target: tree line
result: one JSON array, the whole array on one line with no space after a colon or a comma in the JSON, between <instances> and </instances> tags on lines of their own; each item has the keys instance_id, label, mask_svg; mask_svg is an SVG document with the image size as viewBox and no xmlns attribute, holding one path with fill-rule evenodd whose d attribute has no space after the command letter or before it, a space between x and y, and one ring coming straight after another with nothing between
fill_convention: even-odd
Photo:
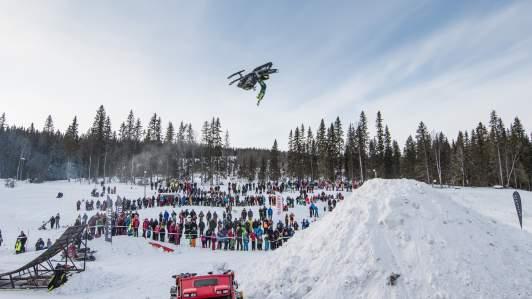
<instances>
[{"instance_id":1,"label":"tree line","mask_svg":"<svg viewBox=\"0 0 532 299\"><path fill-rule=\"evenodd\" d=\"M495 111L491 112L487 126L480 121L475 128L458 132L454 138L450 138L440 131L430 131L425 122L420 122L415 134L408 136L402 150L397 141L392 138L391 130L384 122L381 112L377 113L375 121L375 134L371 138L366 114L362 111L357 122L348 124L345 134L339 117L327 126L322 118L315 135L310 127L306 127L302 124L289 132L288 147L287 173L291 176L299 178L327 178L332 180L342 178L363 182L369 178L407 178L441 185L484 186L497 185L531 190L532 178L532 134L528 134L517 116L507 127Z\"/></svg>"},{"instance_id":2,"label":"tree line","mask_svg":"<svg viewBox=\"0 0 532 299\"><path fill-rule=\"evenodd\" d=\"M230 176L253 180L277 180L283 177L302 179L355 180L361 182L374 177L389 178L409 178L431 183L470 186L485 186L498 185L531 190L532 172L532 150L531 135L526 133L521 122L517 116L507 127L494 110L485 126L481 121L474 129L461 131L452 139L442 132L430 130L424 122L420 122L416 132L407 138L403 148L392 138L391 129L385 124L382 113L378 112L375 119L374 134L370 134L370 126L365 112L361 112L357 122L348 124L345 129L339 117L327 125L323 118L314 132L310 126L302 124L289 131L287 151L281 151L276 139L271 149L235 148L230 145L229 130L223 130L220 119L215 117L203 123L201 130L197 133L190 123L180 122L177 127L170 121L163 126L162 118L155 113L145 125L132 111L114 130L104 106L100 106L96 112L92 126L80 134L77 116L63 133L54 127L52 115L47 117L40 131L33 123L28 127L9 125L5 113L0 116L0 177L43 180L116 177L124 181L156 176L190 179L193 174L199 174L204 181L213 183Z\"/></svg>"},{"instance_id":3,"label":"tree line","mask_svg":"<svg viewBox=\"0 0 532 299\"><path fill-rule=\"evenodd\" d=\"M84 178L93 179L109 177L118 177L124 181L156 176L187 178L194 173L201 173L205 180L212 178L216 175L230 175L229 171L236 171L234 163L235 150L229 146L229 132L225 131L225 143L221 144L221 125L219 119L213 119L211 123L206 122L201 133L206 135L197 141L196 133L191 124L182 122L175 128L173 122L168 122L164 131L161 117L154 113L146 125L130 111L126 119L118 125L118 130L113 129L110 116L106 112L104 106L100 106L96 112L92 125L85 133L80 133L77 117L74 117L66 131L62 132L54 127L52 116L48 116L41 131L33 123L27 128L8 124L4 112L0 118L0 177L39 180L52 180L74 178Z\"/></svg>"}]
</instances>

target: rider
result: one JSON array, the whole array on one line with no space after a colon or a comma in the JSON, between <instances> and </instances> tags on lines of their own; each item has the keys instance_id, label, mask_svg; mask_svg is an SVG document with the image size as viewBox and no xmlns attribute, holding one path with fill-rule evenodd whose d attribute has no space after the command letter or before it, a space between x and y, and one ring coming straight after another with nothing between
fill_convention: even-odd
<instances>
[{"instance_id":1,"label":"rider","mask_svg":"<svg viewBox=\"0 0 532 299\"><path fill-rule=\"evenodd\" d=\"M265 94L266 88L267 87L265 83L263 82L269 79L269 75L268 74L264 74L259 76L258 82L261 87L261 88L258 95L257 96L258 101L257 102L257 106L259 105Z\"/></svg>"}]
</instances>

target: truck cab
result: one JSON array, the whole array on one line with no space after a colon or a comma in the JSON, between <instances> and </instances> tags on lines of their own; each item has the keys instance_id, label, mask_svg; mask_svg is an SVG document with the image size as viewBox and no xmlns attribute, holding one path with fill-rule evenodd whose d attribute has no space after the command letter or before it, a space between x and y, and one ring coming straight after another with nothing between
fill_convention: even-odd
<instances>
[{"instance_id":1,"label":"truck cab","mask_svg":"<svg viewBox=\"0 0 532 299\"><path fill-rule=\"evenodd\" d=\"M230 271L226 271L226 272L219 274L208 273L207 275L201 275L199 276L194 273L185 273L173 276L176 280L176 285L170 289L170 299L183 299L187 298L202 299L243 299L243 293L237 290L238 286L234 278L234 272Z\"/></svg>"}]
</instances>

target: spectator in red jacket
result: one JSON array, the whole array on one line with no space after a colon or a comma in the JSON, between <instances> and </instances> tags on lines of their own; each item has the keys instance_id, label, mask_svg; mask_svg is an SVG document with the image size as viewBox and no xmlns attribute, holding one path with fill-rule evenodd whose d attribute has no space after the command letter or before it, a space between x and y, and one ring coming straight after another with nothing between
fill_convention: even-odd
<instances>
[{"instance_id":1,"label":"spectator in red jacket","mask_svg":"<svg viewBox=\"0 0 532 299\"><path fill-rule=\"evenodd\" d=\"M149 221L146 217L143 222L143 237L146 238L146 233L148 229L149 225Z\"/></svg>"},{"instance_id":2,"label":"spectator in red jacket","mask_svg":"<svg viewBox=\"0 0 532 299\"><path fill-rule=\"evenodd\" d=\"M138 237L138 231L140 223L139 218L138 220L138 216L135 216L133 219L132 223L133 231L133 235L134 237Z\"/></svg>"},{"instance_id":3,"label":"spectator in red jacket","mask_svg":"<svg viewBox=\"0 0 532 299\"><path fill-rule=\"evenodd\" d=\"M157 224L153 232L153 240L158 241L159 239L160 226L158 225Z\"/></svg>"}]
</instances>

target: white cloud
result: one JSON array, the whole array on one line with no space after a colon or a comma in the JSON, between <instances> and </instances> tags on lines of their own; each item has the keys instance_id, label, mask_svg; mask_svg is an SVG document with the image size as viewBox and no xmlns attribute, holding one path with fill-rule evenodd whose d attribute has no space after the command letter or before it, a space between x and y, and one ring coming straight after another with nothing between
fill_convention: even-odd
<instances>
[{"instance_id":1,"label":"white cloud","mask_svg":"<svg viewBox=\"0 0 532 299\"><path fill-rule=\"evenodd\" d=\"M394 135L402 143L408 134L414 133L419 120L424 120L432 129L441 130L453 136L458 129L471 128L480 120L486 121L490 110L496 109L507 122L517 113L528 127L532 121L531 92L532 65L529 57L532 52L531 2L517 2L508 8L486 16L480 14L450 23L426 36L420 36L401 48L390 50L381 56L373 55L357 66L341 81L309 75L308 69L334 64L351 58L340 55L350 43L367 39L367 44L357 45L359 53L365 53L376 44L386 43L391 29L410 17L415 9L411 7L399 15L396 8L368 13L357 12L359 28L341 26L327 37L330 43L319 44L297 57L290 56L309 42L312 36L294 36L290 28L276 38L271 60L283 62L280 73L269 82L267 96L260 108L255 107L255 93L228 87L225 78L233 69L235 62L253 64L257 56L269 54L265 49L252 54L253 47L242 45L248 52L239 53L236 39L227 42L223 36L214 36L206 21L208 7L204 4L179 10L170 19L146 12L146 19L138 20L123 14L116 16L104 9L105 16L91 11L79 19L72 17L74 9L65 2L34 2L24 7L18 2L0 4L0 110L5 111L11 122L27 125L32 122L41 127L47 114L52 114L58 128L66 128L72 117L77 114L86 130L98 106L104 104L117 127L131 109L146 122L153 112L160 113L164 122L191 121L198 132L203 121L218 115L231 134L231 139L236 145L270 147L275 137L284 148L289 129L301 123L317 125L321 117L331 121L339 114L345 122L356 121L361 110L366 110L372 122L376 111L381 110ZM364 32L375 20L395 20L372 32ZM308 89L321 90L318 95L304 99ZM285 43L290 54L277 47Z\"/></svg>"},{"instance_id":2,"label":"white cloud","mask_svg":"<svg viewBox=\"0 0 532 299\"><path fill-rule=\"evenodd\" d=\"M333 91L300 106L296 114L307 114L313 119L325 116L331 121L336 114L350 121L356 121L359 113L363 109L370 115L372 129L375 115L378 110L382 112L394 135L402 144L409 134L414 134L419 121L424 120L432 129L441 130L454 137L458 130L471 129L480 121L486 122L491 110L496 109L508 124L517 114L529 127L532 120L532 62L529 57L532 52L532 19L528 18L531 8L530 3L519 3L509 8L489 16L462 20L376 60L369 61L364 67L354 71L350 79Z\"/></svg>"}]
</instances>

